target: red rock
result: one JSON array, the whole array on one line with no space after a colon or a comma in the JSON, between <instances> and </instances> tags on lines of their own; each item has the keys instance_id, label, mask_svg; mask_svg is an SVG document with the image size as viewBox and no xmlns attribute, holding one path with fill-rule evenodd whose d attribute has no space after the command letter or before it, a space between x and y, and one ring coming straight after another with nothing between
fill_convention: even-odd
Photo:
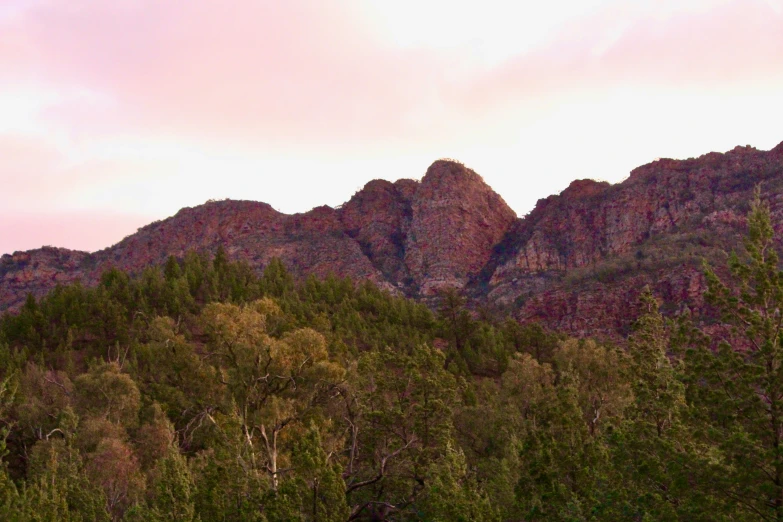
<instances>
[{"instance_id":1,"label":"red rock","mask_svg":"<svg viewBox=\"0 0 783 522\"><path fill-rule=\"evenodd\" d=\"M488 186L478 174L458 163L441 159L430 166L414 196L411 205L412 210L411 225L407 233L405 244L405 263L423 295L432 295L440 289L447 287L461 288L489 262L494 247L516 222L516 215L496 193Z\"/></svg>"},{"instance_id":2,"label":"red rock","mask_svg":"<svg viewBox=\"0 0 783 522\"><path fill-rule=\"evenodd\" d=\"M505 308L522 321L537 320L550 327L576 334L614 337L626 333L635 313L632 304L643 285L651 285L668 313L676 313L686 306L698 313L704 309L700 262L703 256L720 266L726 249L740 247L749 203L755 186L761 184L763 198L770 204L775 230L783 234L783 143L767 153L747 146L686 160L661 159L635 169L627 180L616 185L578 179L560 194L541 200L527 217L520 219L476 173L455 161L439 160L431 165L422 180L371 181L339 209L322 206L302 214L284 215L265 203L246 201L212 201L194 208L184 208L173 217L146 226L110 248L91 254L49 247L0 257L0 310L19 308L29 292L39 298L58 284L80 281L95 285L102 271L113 265L136 274L149 265L161 265L169 255L181 257L191 250L214 253L221 245L231 258L245 260L260 272L273 257L279 257L296 276L332 274L373 281L385 288L429 301L442 287L460 287L473 303Z\"/></svg>"}]
</instances>

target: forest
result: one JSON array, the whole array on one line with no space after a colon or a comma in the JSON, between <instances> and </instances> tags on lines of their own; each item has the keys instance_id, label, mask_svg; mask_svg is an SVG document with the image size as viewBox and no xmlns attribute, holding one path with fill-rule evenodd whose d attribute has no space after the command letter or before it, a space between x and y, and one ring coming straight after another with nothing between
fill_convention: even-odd
<instances>
[{"instance_id":1,"label":"forest","mask_svg":"<svg viewBox=\"0 0 783 522\"><path fill-rule=\"evenodd\" d=\"M0 320L0 520L11 521L441 521L783 521L783 280L768 208L757 200L749 214L745 250L726 257L729 277L717 277L715 267L705 266L713 323L689 317L664 318L650 289L641 291L633 334L621 343L574 338L480 310L469 310L458 292L444 292L437 309L385 293L370 284L335 278L295 281L279 261L272 261L260 275L219 250L215 256L193 253L132 277L114 268L104 273L98 287L63 286Z\"/></svg>"}]
</instances>

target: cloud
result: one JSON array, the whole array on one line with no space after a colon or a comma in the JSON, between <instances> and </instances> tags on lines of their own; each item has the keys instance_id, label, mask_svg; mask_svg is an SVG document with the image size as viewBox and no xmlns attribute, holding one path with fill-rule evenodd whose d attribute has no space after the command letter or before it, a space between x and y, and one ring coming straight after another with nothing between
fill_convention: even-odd
<instances>
[{"instance_id":1,"label":"cloud","mask_svg":"<svg viewBox=\"0 0 783 522\"><path fill-rule=\"evenodd\" d=\"M782 0L765 0L767 4L771 7L774 12L779 15L783 15L783 2L780 1Z\"/></svg>"},{"instance_id":2,"label":"cloud","mask_svg":"<svg viewBox=\"0 0 783 522\"><path fill-rule=\"evenodd\" d=\"M640 20L605 54L600 65L605 74L621 79L679 87L686 84L703 86L707 88L738 84L752 84L780 74L778 64L783 63L783 32L778 18L769 15L769 11L761 1L752 3L736 1L719 6L708 13L685 13L663 20Z\"/></svg>"},{"instance_id":3,"label":"cloud","mask_svg":"<svg viewBox=\"0 0 783 522\"><path fill-rule=\"evenodd\" d=\"M8 209L28 205L37 198L47 199L46 194L47 190L54 188L50 195L55 197L58 193L57 187L52 186L51 174L59 168L62 156L57 149L38 139L26 136L14 135L0 135L0 184L4 188L0 193L0 208Z\"/></svg>"},{"instance_id":4,"label":"cloud","mask_svg":"<svg viewBox=\"0 0 783 522\"><path fill-rule=\"evenodd\" d=\"M293 139L359 139L399 132L405 127L405 116L427 108L427 86L436 85L447 64L425 53L384 49L346 7L348 3L245 1L217 4L206 0L112 2L85 0L78 2L55 2L30 10L0 44L1 62L26 72L27 77L102 93L119 105L111 118L119 129L143 127L157 132L196 133L213 138L217 136L242 136L282 142ZM90 125L102 117L100 111L84 114L73 103L52 111L50 116L72 126ZM35 66L19 66L20 46L27 62Z\"/></svg>"},{"instance_id":5,"label":"cloud","mask_svg":"<svg viewBox=\"0 0 783 522\"><path fill-rule=\"evenodd\" d=\"M550 46L508 60L486 75L477 77L465 94L464 103L480 111L490 107L532 102L545 108L548 103L562 103L563 97L575 92L581 95L603 91L610 95L612 89L633 85L641 89L653 87L673 90L696 87L713 90L741 85L751 89L782 78L779 64L783 62L783 36L779 18L770 15L763 2L734 1L721 3L706 10L647 11L620 13L608 8L569 24Z\"/></svg>"},{"instance_id":6,"label":"cloud","mask_svg":"<svg viewBox=\"0 0 783 522\"><path fill-rule=\"evenodd\" d=\"M137 185L146 185L152 191L154 179L148 174L154 162L145 162L135 158L104 158L94 155L75 162L57 146L35 135L0 134L0 187L0 209L6 212L68 211L80 208L107 209L112 208L120 201L127 207L144 208L143 198L128 199Z\"/></svg>"},{"instance_id":7,"label":"cloud","mask_svg":"<svg viewBox=\"0 0 783 522\"><path fill-rule=\"evenodd\" d=\"M400 142L460 136L460 127L483 115L496 116L492 108L545 97L576 88L599 88L620 82L671 84L729 81L770 73L781 60L783 31L764 3L699 1L668 3L593 1L591 12L578 17L563 16L558 32L555 13L569 10L570 2L539 13L547 36L545 48L524 40L520 54L490 68L471 60L469 50L501 45L513 50L512 31L498 30L499 36L491 35L491 19L536 19L536 10L515 12L496 3L492 17L478 17L470 10L398 10L417 29L415 38L401 47L358 2L239 0L217 5L210 0L126 1L83 0L67 2L47 2L26 10L0 38L0 63L19 76L90 93L80 97L68 96L47 110L46 119L77 132L126 132L130 129L151 134L187 136L204 140L289 145ZM442 37L449 45L437 46L434 38L426 39L428 26L433 35L469 33L470 38ZM400 35L403 19L397 16L393 29Z\"/></svg>"}]
</instances>

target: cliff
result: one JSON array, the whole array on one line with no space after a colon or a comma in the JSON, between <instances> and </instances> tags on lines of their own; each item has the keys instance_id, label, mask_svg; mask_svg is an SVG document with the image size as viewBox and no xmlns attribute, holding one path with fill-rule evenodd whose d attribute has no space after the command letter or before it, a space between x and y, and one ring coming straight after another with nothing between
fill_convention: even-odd
<instances>
[{"instance_id":1,"label":"cliff","mask_svg":"<svg viewBox=\"0 0 783 522\"><path fill-rule=\"evenodd\" d=\"M740 248L745 230L745 217L756 186L761 186L762 198L770 204L776 231L783 232L783 148L782 144L767 153L748 147L738 147L724 154L711 153L695 159L681 160L662 159L635 169L627 180L614 186L590 181L576 181L561 194L540 201L533 212L523 220L510 246L489 279L486 291L488 301L511 308L520 320L539 320L552 327L578 334L614 334L625 331L632 319L632 304L640 288L649 283L664 303L664 309L674 314L686 306L697 312L703 309L702 293L705 289L701 265L704 259L720 269L725 266L727 251Z\"/></svg>"}]
</instances>

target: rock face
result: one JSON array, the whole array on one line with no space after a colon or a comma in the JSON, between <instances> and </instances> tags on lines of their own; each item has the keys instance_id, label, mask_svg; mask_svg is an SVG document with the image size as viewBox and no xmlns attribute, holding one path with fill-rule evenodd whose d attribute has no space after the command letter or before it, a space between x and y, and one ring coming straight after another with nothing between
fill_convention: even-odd
<instances>
[{"instance_id":1,"label":"rock face","mask_svg":"<svg viewBox=\"0 0 783 522\"><path fill-rule=\"evenodd\" d=\"M701 260L705 258L717 267L725 267L725 251L740 248L745 228L745 217L756 186L761 186L762 196L770 205L776 230L783 233L783 147L767 152L739 146L726 154L711 153L696 159L678 160L663 159L635 169L627 180L615 186L582 180L574 182L563 193L540 201L533 212L524 219L511 247L490 278L487 300L512 308L520 320L539 320L552 327L578 334L612 334L625 329L632 320L627 310L641 287L649 283L665 303L664 308L674 313L686 304L693 310L701 310L704 283L701 273Z\"/></svg>"},{"instance_id":2,"label":"rock face","mask_svg":"<svg viewBox=\"0 0 783 522\"><path fill-rule=\"evenodd\" d=\"M516 220L516 215L497 194L492 191L476 173L457 163L445 161L437 161L429 168L413 198L411 225L406 237L405 262L423 295L432 295L444 287L462 288L472 276L478 273L489 261L494 245L500 241Z\"/></svg>"},{"instance_id":3,"label":"rock face","mask_svg":"<svg viewBox=\"0 0 783 522\"><path fill-rule=\"evenodd\" d=\"M333 274L371 280L390 291L429 300L445 287L461 288L473 303L508 310L522 321L537 321L572 334L618 336L626 333L633 319L632 304L643 285L651 285L664 303L664 311L674 314L686 307L702 311L705 285L700 268L703 257L719 266L725 265L725 250L739 247L753 190L758 185L771 208L776 231L783 232L783 143L767 152L745 147L686 160L661 159L634 170L628 179L616 186L589 180L576 180L562 193L539 201L535 209L521 220L477 174L456 161L440 160L431 165L421 180L371 181L340 208L318 207L304 214L284 215L264 203L245 201L220 201L182 210L169 219L150 224L112 247L92 254L49 248L6 255L0 259L0 309L18 309L28 293L40 297L57 285L77 281L95 285L102 271L113 265L137 273L147 266L162 264L169 255L181 257L190 250L213 252L221 245L231 258L242 259L261 271L273 257L279 257L296 276Z\"/></svg>"},{"instance_id":4,"label":"rock face","mask_svg":"<svg viewBox=\"0 0 783 522\"><path fill-rule=\"evenodd\" d=\"M389 281L411 292L413 283L407 266L404 261L406 231L409 230L412 216L411 199L418 186L417 182L410 180L401 180L395 183L382 180L375 180L366 184L364 188L353 196L340 210L340 219L346 234L357 242L363 252L377 270Z\"/></svg>"},{"instance_id":5,"label":"rock face","mask_svg":"<svg viewBox=\"0 0 783 522\"><path fill-rule=\"evenodd\" d=\"M215 252L221 245L231 258L246 261L261 271L276 256L297 276L312 274L322 277L330 274L370 280L388 290L415 296L423 294L430 295L443 286L461 287L484 266L491 255L493 246L516 220L514 212L471 170L456 162L439 160L431 166L421 182L403 179L394 183L380 180L371 181L338 210L323 206L302 214L287 215L276 212L269 204L247 201L212 201L195 208L184 208L173 217L146 226L114 246L92 254L50 248L3 256L0 265L0 310L19 308L29 292L39 298L58 284L79 280L86 284L96 284L102 271L113 266L136 273L148 266L162 264L169 256L182 257L189 251Z\"/></svg>"},{"instance_id":6,"label":"rock face","mask_svg":"<svg viewBox=\"0 0 783 522\"><path fill-rule=\"evenodd\" d=\"M498 195L473 171L456 162L441 160L431 165L420 183L410 180L401 180L394 183L379 180L371 181L339 210L346 233L357 241L376 269L390 282L410 295L432 296L443 287L461 288L486 265L492 254L493 248L517 221L516 215Z\"/></svg>"},{"instance_id":7,"label":"rock face","mask_svg":"<svg viewBox=\"0 0 783 522\"><path fill-rule=\"evenodd\" d=\"M69 250L61 248L43 247L44 248L23 252L16 252L12 255L3 255L0 259L0 310L8 309L12 310L22 305L28 293L38 298L59 284L65 285L81 280L88 284L95 283L88 275L93 271L89 268L94 264L90 253Z\"/></svg>"}]
</instances>

